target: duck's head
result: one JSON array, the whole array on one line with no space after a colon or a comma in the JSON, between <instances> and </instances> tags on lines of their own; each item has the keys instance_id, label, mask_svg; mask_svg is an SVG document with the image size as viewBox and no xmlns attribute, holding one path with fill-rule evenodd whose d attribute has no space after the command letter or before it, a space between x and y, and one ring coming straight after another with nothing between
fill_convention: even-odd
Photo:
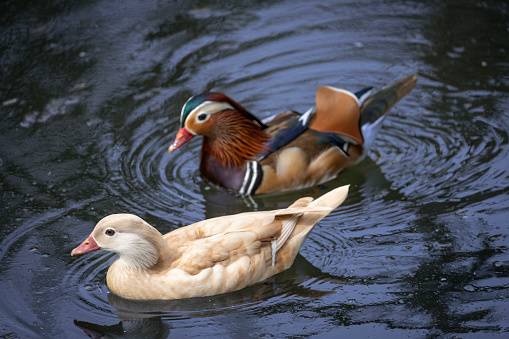
<instances>
[{"instance_id":1,"label":"duck's head","mask_svg":"<svg viewBox=\"0 0 509 339\"><path fill-rule=\"evenodd\" d=\"M250 122L262 128L266 126L261 121L236 102L224 94L216 92L206 92L189 98L183 107L181 113L179 130L174 141L168 150L171 153L186 143L192 138L197 135L202 135L211 138L217 137L220 132L224 134L225 130L229 128L233 129L240 121Z\"/></svg>"},{"instance_id":2,"label":"duck's head","mask_svg":"<svg viewBox=\"0 0 509 339\"><path fill-rule=\"evenodd\" d=\"M113 252L119 256L119 260L126 266L133 269L147 269L154 266L158 260L160 252L164 251L167 245L161 233L147 223L141 218L131 214L114 214L101 219L88 238L71 252L72 256L86 253L98 250L105 250Z\"/></svg>"}]
</instances>

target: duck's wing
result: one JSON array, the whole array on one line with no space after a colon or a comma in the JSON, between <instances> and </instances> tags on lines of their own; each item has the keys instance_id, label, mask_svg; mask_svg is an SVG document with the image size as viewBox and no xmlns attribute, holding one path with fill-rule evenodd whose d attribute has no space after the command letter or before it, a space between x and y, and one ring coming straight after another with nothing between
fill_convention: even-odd
<instances>
[{"instance_id":1,"label":"duck's wing","mask_svg":"<svg viewBox=\"0 0 509 339\"><path fill-rule=\"evenodd\" d=\"M199 223L198 227L204 232L214 233L219 229L223 229L223 232L189 241L181 245L181 256L174 267L185 271L191 274L197 274L204 269L212 267L218 264L227 266L238 260L244 261L247 270L252 263L250 258L262 254L256 261L257 265L270 266L274 267L277 259L276 254L285 245L293 247L289 252L293 254L285 257L290 262L282 264L285 268L290 265L307 235L318 221L328 214L346 198L348 187L345 186L334 190L313 201L309 198L302 198L298 200L288 208L276 211L243 213L233 216L215 218ZM288 241L292 238L296 241Z\"/></svg>"},{"instance_id":2,"label":"duck's wing","mask_svg":"<svg viewBox=\"0 0 509 339\"><path fill-rule=\"evenodd\" d=\"M303 148L310 145L316 148L317 145L332 144L336 145L346 152L349 143L356 144L362 144L362 138L359 126L359 115L360 111L359 100L355 94L345 90L326 86L322 86L317 89L316 98L316 108L312 107L305 113L301 115L294 112L285 113L278 116L269 122L266 123L267 127L264 131L272 138L265 143L266 149L256 160L260 161L265 159L272 153L277 151L295 140L299 137L299 145ZM303 133L310 129L316 133Z\"/></svg>"},{"instance_id":3,"label":"duck's wing","mask_svg":"<svg viewBox=\"0 0 509 339\"><path fill-rule=\"evenodd\" d=\"M190 242L212 237L216 235L248 226L257 227L271 223L274 219L274 211L268 211L266 212L250 212L227 216L218 217L205 220L186 226L182 227L164 235L166 241L175 245L176 246Z\"/></svg>"},{"instance_id":4,"label":"duck's wing","mask_svg":"<svg viewBox=\"0 0 509 339\"><path fill-rule=\"evenodd\" d=\"M295 112L288 112L277 116L269 122L266 123L267 127L265 131L270 137L269 141L265 143L265 151L258 156L256 160L260 161L264 159L272 153L278 150L297 138L299 136L305 131L306 131L315 112L313 107L302 115Z\"/></svg>"},{"instance_id":5,"label":"duck's wing","mask_svg":"<svg viewBox=\"0 0 509 339\"><path fill-rule=\"evenodd\" d=\"M208 268L211 268L218 264L226 267L245 256L247 267L249 264L250 258L261 253L263 244L263 240L273 238L277 232L276 228L269 228L265 227L255 230L233 231L216 235L206 238L199 239L188 243L181 247L181 256L175 264L174 267L182 270L190 274L195 275Z\"/></svg>"},{"instance_id":6,"label":"duck's wing","mask_svg":"<svg viewBox=\"0 0 509 339\"><path fill-rule=\"evenodd\" d=\"M360 108L358 97L353 93L349 91L329 86L319 86L316 92L316 112L310 124L309 128L318 131L328 133L336 133L349 138L360 144L363 142L359 126Z\"/></svg>"},{"instance_id":7,"label":"duck's wing","mask_svg":"<svg viewBox=\"0 0 509 339\"><path fill-rule=\"evenodd\" d=\"M197 274L204 269L212 267L218 264L226 266L238 260L245 260L248 266L251 257L259 255L263 251L262 260L257 262L263 262L263 266L271 264L272 258L285 242L292 232L302 212L300 208L295 208L295 211L280 212L284 215L276 215L280 211L243 213L234 217L224 217L207 220L196 225L194 232L198 229L201 236L185 243L180 243L180 249L181 255L174 268L179 268L191 274ZM219 230L223 232L215 233ZM171 241L176 239L166 239Z\"/></svg>"}]
</instances>

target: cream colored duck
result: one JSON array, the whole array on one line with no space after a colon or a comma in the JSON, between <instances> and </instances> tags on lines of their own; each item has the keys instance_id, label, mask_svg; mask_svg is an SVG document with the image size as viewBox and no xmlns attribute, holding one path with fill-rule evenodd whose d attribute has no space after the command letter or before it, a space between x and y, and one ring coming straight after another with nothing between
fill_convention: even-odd
<instances>
[{"instance_id":1,"label":"cream colored duck","mask_svg":"<svg viewBox=\"0 0 509 339\"><path fill-rule=\"evenodd\" d=\"M335 189L315 200L309 197L299 199L286 209L270 211L250 212L208 219L173 231L163 236L153 227L137 216L129 214L116 214L105 217L98 223L89 237L80 245L72 251L71 256L102 249L116 253L119 257L109 268L106 280L109 291L124 297L136 299L175 299L206 296L235 291L264 280L290 267L307 236L317 222L327 215L344 201L348 192L348 185Z\"/></svg>"}]
</instances>

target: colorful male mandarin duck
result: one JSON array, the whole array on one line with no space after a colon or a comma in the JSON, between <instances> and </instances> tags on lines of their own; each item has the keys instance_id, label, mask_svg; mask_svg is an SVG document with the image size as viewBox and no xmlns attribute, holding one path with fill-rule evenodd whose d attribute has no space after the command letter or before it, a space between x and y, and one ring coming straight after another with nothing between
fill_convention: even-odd
<instances>
[{"instance_id":1,"label":"colorful male mandarin duck","mask_svg":"<svg viewBox=\"0 0 509 339\"><path fill-rule=\"evenodd\" d=\"M209 182L241 195L263 194L304 188L321 184L336 178L338 174L359 160L372 144L386 112L397 102L414 88L417 80L416 75L410 75L377 91L369 88L353 93L346 90L326 86L318 87L316 94L316 107L312 108L302 115L295 112L288 112L277 116L269 121L261 121L232 99L223 94L215 92L208 92L191 97L183 106L180 121L180 127L174 142L169 148L170 153L183 145L196 135L203 135L200 169L201 176Z\"/></svg>"},{"instance_id":2,"label":"colorful male mandarin duck","mask_svg":"<svg viewBox=\"0 0 509 339\"><path fill-rule=\"evenodd\" d=\"M102 249L115 252L119 257L109 268L106 279L107 285L111 292L124 297L136 299L176 299L207 296L235 291L264 280L291 267L303 243L315 224L327 215L344 201L348 193L348 185L334 189L315 200L309 197L299 199L286 209L243 213L235 215L214 218L176 229L164 236L142 219L132 214L116 214L105 217L97 224L89 237L71 252L71 256Z\"/></svg>"}]
</instances>

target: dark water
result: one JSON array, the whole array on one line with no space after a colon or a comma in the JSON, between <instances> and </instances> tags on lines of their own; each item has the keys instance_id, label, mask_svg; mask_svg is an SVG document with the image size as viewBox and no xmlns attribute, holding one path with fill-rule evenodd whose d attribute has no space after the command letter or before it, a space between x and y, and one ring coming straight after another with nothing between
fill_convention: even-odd
<instances>
[{"instance_id":1,"label":"dark water","mask_svg":"<svg viewBox=\"0 0 509 339\"><path fill-rule=\"evenodd\" d=\"M86 338L86 334L100 336L158 338L172 337L263 338L299 337L454 338L509 337L509 193L509 96L509 5L501 1L232 1L227 3L200 1L64 1L24 2L7 0L0 3L0 118L0 338ZM379 86L414 72L419 73L418 87L392 110L369 156L327 187L252 199L232 197L204 183L198 174L200 140L195 140L171 156L165 151L175 135L181 106L190 95L211 89L225 92L262 118L289 109L303 111L313 105L315 87L324 84L355 90L372 85ZM105 252L70 258L70 251L90 233L97 220L111 213L128 212L138 214L164 233L186 224L219 215L284 207L302 195L318 196L342 184L352 184L348 200L314 228L293 268L268 281L228 295L193 300L149 303L129 302L109 294L103 279L113 256Z\"/></svg>"}]
</instances>

